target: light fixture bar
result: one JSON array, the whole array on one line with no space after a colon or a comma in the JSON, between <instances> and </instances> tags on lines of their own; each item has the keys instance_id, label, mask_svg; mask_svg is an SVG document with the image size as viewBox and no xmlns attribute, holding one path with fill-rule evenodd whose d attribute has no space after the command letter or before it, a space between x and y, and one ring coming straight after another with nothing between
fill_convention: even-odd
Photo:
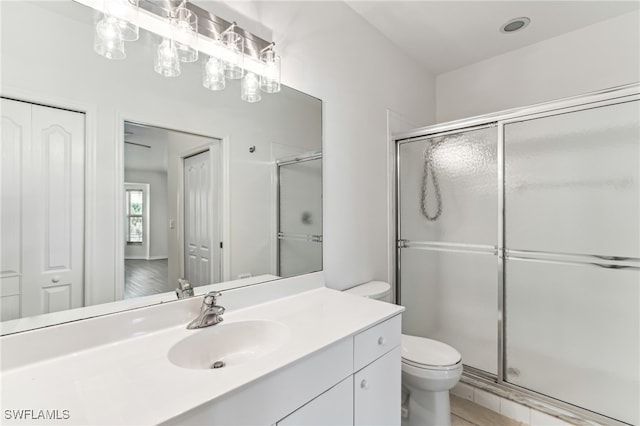
<instances>
[{"instance_id":1,"label":"light fixture bar","mask_svg":"<svg viewBox=\"0 0 640 426\"><path fill-rule=\"evenodd\" d=\"M229 61L233 60L233 54L222 47L216 41L224 31L234 24L214 15L188 1L185 6L198 16L198 32L200 36L193 47L203 53ZM171 38L173 29L164 16L167 10L178 6L183 2L179 0L165 0L161 2L150 0L139 0L138 26L166 38ZM271 43L235 25L234 31L245 37L244 69L258 74L262 74L264 67L259 58L260 51L270 46ZM76 2L103 12L103 0L73 0Z\"/></svg>"}]
</instances>

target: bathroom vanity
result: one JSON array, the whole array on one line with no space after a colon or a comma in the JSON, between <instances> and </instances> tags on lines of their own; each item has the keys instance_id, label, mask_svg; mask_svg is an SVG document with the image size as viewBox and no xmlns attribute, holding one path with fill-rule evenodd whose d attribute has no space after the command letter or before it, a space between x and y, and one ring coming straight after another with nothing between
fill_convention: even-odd
<instances>
[{"instance_id":1,"label":"bathroom vanity","mask_svg":"<svg viewBox=\"0 0 640 426\"><path fill-rule=\"evenodd\" d=\"M252 424L276 425L327 424L400 424L400 344L402 307L362 298L325 288L319 273L224 292L218 303L227 308L222 324L189 331L185 326L198 314L202 297L194 298L2 337L2 413L5 424L43 424L33 418L45 409L60 416L47 421L56 424ZM20 410L32 410L31 418L19 421Z\"/></svg>"}]
</instances>

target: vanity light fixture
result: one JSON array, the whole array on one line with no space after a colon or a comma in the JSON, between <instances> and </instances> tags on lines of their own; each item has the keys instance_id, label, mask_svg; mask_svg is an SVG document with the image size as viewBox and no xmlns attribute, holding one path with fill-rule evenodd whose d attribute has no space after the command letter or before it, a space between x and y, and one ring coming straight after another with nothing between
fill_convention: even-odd
<instances>
[{"instance_id":1,"label":"vanity light fixture","mask_svg":"<svg viewBox=\"0 0 640 426\"><path fill-rule=\"evenodd\" d=\"M172 11L170 20L174 28L174 39L176 43L176 47L178 58L181 62L195 62L198 58L198 50L194 47L197 45L198 31L198 26L197 15L185 7L186 0L179 7Z\"/></svg>"},{"instance_id":2,"label":"vanity light fixture","mask_svg":"<svg viewBox=\"0 0 640 426\"><path fill-rule=\"evenodd\" d=\"M261 97L259 81L258 77L252 72L247 72L242 80L241 85L241 100L251 103L259 102L262 98Z\"/></svg>"},{"instance_id":3,"label":"vanity light fixture","mask_svg":"<svg viewBox=\"0 0 640 426\"><path fill-rule=\"evenodd\" d=\"M136 41L139 37L139 29L136 23L139 6L138 0L102 0L102 11L94 15L95 32L94 30L94 51L100 55L108 59L117 60L125 59L126 55L124 47L124 41Z\"/></svg>"},{"instance_id":4,"label":"vanity light fixture","mask_svg":"<svg viewBox=\"0 0 640 426\"><path fill-rule=\"evenodd\" d=\"M139 37L139 28L136 22L138 17L139 9L139 0L104 0L103 10L105 19L115 19L121 31L121 39L124 41L136 41Z\"/></svg>"},{"instance_id":5,"label":"vanity light fixture","mask_svg":"<svg viewBox=\"0 0 640 426\"><path fill-rule=\"evenodd\" d=\"M163 38L160 44L157 46L155 55L154 68L155 72L166 77L178 77L181 73L179 55L176 42L169 38Z\"/></svg>"},{"instance_id":6,"label":"vanity light fixture","mask_svg":"<svg viewBox=\"0 0 640 426\"><path fill-rule=\"evenodd\" d=\"M226 78L233 79L241 79L244 75L244 37L234 31L237 25L234 21L230 27L225 30L221 35L223 45L231 54L228 60L224 61L224 72Z\"/></svg>"},{"instance_id":7,"label":"vanity light fixture","mask_svg":"<svg viewBox=\"0 0 640 426\"><path fill-rule=\"evenodd\" d=\"M241 28L234 22L228 22L185 0L164 0L160 2L153 0L74 0L96 10L94 41L94 51L104 57L110 59L125 59L124 41L138 40L141 27L159 36L160 40L154 51L154 70L164 77L178 77L181 73L181 62L195 62L203 52L202 85L212 91L223 90L226 85L226 79L240 79L241 99L251 103L261 101L262 93L276 93L280 91L281 68L280 58L275 52L273 44Z\"/></svg>"},{"instance_id":8,"label":"vanity light fixture","mask_svg":"<svg viewBox=\"0 0 640 426\"><path fill-rule=\"evenodd\" d=\"M101 14L97 14L94 33L94 51L98 54L108 59L115 60L121 60L126 58L121 28L115 18Z\"/></svg>"},{"instance_id":9,"label":"vanity light fixture","mask_svg":"<svg viewBox=\"0 0 640 426\"><path fill-rule=\"evenodd\" d=\"M280 56L276 55L274 49L275 43L273 42L260 52L260 60L264 66L264 70L260 77L260 89L267 93L276 93L280 91L280 76L281 72L280 65Z\"/></svg>"},{"instance_id":10,"label":"vanity light fixture","mask_svg":"<svg viewBox=\"0 0 640 426\"><path fill-rule=\"evenodd\" d=\"M203 80L202 82L203 86L213 91L224 90L226 83L224 71L224 65L223 61L213 56L209 56L207 60L203 60Z\"/></svg>"}]
</instances>

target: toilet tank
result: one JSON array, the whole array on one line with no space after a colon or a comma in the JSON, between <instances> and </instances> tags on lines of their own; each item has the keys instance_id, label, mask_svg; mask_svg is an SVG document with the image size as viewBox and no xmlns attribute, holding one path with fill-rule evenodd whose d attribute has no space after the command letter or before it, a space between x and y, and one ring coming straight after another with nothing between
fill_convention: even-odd
<instances>
[{"instance_id":1,"label":"toilet tank","mask_svg":"<svg viewBox=\"0 0 640 426\"><path fill-rule=\"evenodd\" d=\"M378 300L390 303L392 303L392 296L391 287L388 283L381 281L371 281L366 283L355 286L344 291L351 294L359 296Z\"/></svg>"}]
</instances>

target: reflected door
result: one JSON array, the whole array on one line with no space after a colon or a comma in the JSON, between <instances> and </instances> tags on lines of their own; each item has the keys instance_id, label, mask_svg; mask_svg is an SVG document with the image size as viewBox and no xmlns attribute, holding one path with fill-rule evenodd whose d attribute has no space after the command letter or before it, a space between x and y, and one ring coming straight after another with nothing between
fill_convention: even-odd
<instances>
[{"instance_id":1,"label":"reflected door","mask_svg":"<svg viewBox=\"0 0 640 426\"><path fill-rule=\"evenodd\" d=\"M277 274L282 277L287 277L322 270L322 157L312 157L302 160L296 160L278 164L278 269Z\"/></svg>"},{"instance_id":2,"label":"reflected door","mask_svg":"<svg viewBox=\"0 0 640 426\"><path fill-rule=\"evenodd\" d=\"M84 114L2 99L2 295L4 308L6 296L16 296L20 302L18 310L11 302L8 310L12 317L25 317L74 308L83 306L84 250Z\"/></svg>"},{"instance_id":3,"label":"reflected door","mask_svg":"<svg viewBox=\"0 0 640 426\"><path fill-rule=\"evenodd\" d=\"M184 207L185 277L194 287L219 282L220 278L219 255L214 245L218 242L217 233L218 213L213 194L217 187L216 173L212 173L212 151L209 150L184 159Z\"/></svg>"}]
</instances>

